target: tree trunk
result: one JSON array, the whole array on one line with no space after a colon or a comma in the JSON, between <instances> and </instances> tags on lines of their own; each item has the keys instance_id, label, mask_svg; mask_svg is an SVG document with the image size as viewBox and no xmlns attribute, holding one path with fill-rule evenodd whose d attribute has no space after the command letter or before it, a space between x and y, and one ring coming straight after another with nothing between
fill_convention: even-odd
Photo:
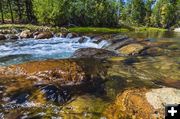
<instances>
[{"instance_id":1,"label":"tree trunk","mask_svg":"<svg viewBox=\"0 0 180 119\"><path fill-rule=\"evenodd\" d=\"M4 18L3 9L2 5L3 7L2 2L3 1L0 1L0 5L1 17L2 23L4 23Z\"/></svg>"},{"instance_id":2,"label":"tree trunk","mask_svg":"<svg viewBox=\"0 0 180 119\"><path fill-rule=\"evenodd\" d=\"M21 4L20 5L21 1L19 0L17 0L18 13L19 18L19 22L21 22L22 18L22 17Z\"/></svg>"},{"instance_id":3,"label":"tree trunk","mask_svg":"<svg viewBox=\"0 0 180 119\"><path fill-rule=\"evenodd\" d=\"M34 15L33 11L33 7L32 0L26 0L25 5L26 3L26 14L28 22L35 23L36 21L36 17Z\"/></svg>"},{"instance_id":4,"label":"tree trunk","mask_svg":"<svg viewBox=\"0 0 180 119\"><path fill-rule=\"evenodd\" d=\"M8 0L9 8L10 8L11 18L12 23L14 23L14 20L13 13L10 0Z\"/></svg>"}]
</instances>

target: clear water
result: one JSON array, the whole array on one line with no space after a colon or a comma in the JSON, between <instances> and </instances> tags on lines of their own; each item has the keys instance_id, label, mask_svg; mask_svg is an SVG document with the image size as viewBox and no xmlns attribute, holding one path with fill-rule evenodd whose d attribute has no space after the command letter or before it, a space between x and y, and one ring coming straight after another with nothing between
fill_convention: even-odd
<instances>
[{"instance_id":1,"label":"clear water","mask_svg":"<svg viewBox=\"0 0 180 119\"><path fill-rule=\"evenodd\" d=\"M66 90L62 92L58 90L56 86L50 85L46 85L38 86L34 85L31 80L14 78L0 78L0 118L10 119L13 117L28 119L26 118L34 118L40 119L46 118L51 119L53 118L72 119L76 118L81 119L89 118L96 119L104 118L103 111L107 109L109 104L110 105L114 104L114 100L120 92L133 87L139 88L146 87L160 87L164 86L176 88L180 89L180 79L179 81L180 73L180 33L168 32L162 32L140 33L131 32L122 35L128 35L131 37L137 38L150 39L150 42L167 42L169 45L162 48L168 50L168 51L159 56L148 56L126 57L117 57L107 62L102 62L99 64L104 66L99 70L105 70L108 75L108 81L94 89L88 93L84 92L81 94L77 93L76 96L72 96L68 103L65 103L65 105L60 106L59 103L56 103L57 97L62 96L68 97ZM0 65L7 65L20 63L34 60L57 59L69 58L73 53L76 50L80 48L92 47L95 48L101 48L109 44L107 41L103 40L100 43L94 42L95 40L88 37L81 43L79 41L80 38L76 38L72 39L55 37L51 39L36 40L32 39L27 39L15 41L0 41ZM87 61L88 65L89 66L93 65L97 66L96 62L92 61L93 62ZM28 101L21 104L20 105L21 101ZM45 94L49 97L47 98L43 95ZM105 69L106 64L109 68ZM44 98L50 100L43 100Z\"/></svg>"},{"instance_id":2,"label":"clear water","mask_svg":"<svg viewBox=\"0 0 180 119\"><path fill-rule=\"evenodd\" d=\"M101 48L106 45L108 44L108 42L104 40L98 43L95 43L95 39L90 39L89 37L85 37L85 39L81 43L79 42L80 38L80 37L75 38L71 39L68 38L54 37L55 38L47 39L36 40L32 39L21 39L14 41L1 41L0 44L0 66L15 64L28 61L36 60L55 59L60 59L69 58L73 53L75 51L80 48L85 48L89 47L96 48Z\"/></svg>"}]
</instances>

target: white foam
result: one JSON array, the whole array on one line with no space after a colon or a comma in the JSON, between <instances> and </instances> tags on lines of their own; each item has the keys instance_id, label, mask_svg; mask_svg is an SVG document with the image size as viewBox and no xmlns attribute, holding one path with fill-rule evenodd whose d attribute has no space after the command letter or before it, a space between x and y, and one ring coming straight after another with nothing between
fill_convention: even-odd
<instances>
[{"instance_id":1,"label":"white foam","mask_svg":"<svg viewBox=\"0 0 180 119\"><path fill-rule=\"evenodd\" d=\"M89 47L94 48L101 48L109 44L108 43L108 42L104 40L98 43L96 43L89 37L83 37L83 42L80 43L79 41L81 37L71 38L73 39L68 38L54 37L50 39L46 39L36 40L31 38L27 39L20 39L16 41L9 41L1 42L0 45L0 65L5 63L1 61L2 56L3 57L10 56L16 56L15 58L18 59L13 61L20 62L22 62L19 60L24 60L25 55L27 55L27 59L39 60L44 59L56 59L67 58L71 56L75 50L79 49L80 48L85 48ZM14 59L11 57L10 61L11 60ZM23 57L19 55L24 55ZM8 62L9 63L7 60L5 64Z\"/></svg>"}]
</instances>

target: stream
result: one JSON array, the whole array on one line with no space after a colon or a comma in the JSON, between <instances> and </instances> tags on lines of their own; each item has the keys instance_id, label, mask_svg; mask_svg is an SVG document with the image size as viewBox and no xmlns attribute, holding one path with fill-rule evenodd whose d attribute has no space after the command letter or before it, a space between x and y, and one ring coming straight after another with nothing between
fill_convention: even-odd
<instances>
[{"instance_id":1,"label":"stream","mask_svg":"<svg viewBox=\"0 0 180 119\"><path fill-rule=\"evenodd\" d=\"M71 87L66 90L58 87L58 83L51 81L55 79L47 79L46 74L56 78L58 75L50 73L46 71L41 74L33 74L35 78L40 78L36 81L30 80L33 76L29 76L27 80L22 77L6 77L0 76L0 119L22 119L105 119L104 112L110 104L114 104L114 101L117 95L122 93L125 90L129 88L140 88L138 87L155 88L170 87L180 89L180 33L170 32L141 32L143 33L130 32L128 33L121 33L122 35L126 35L133 38L146 39L150 42L161 43L168 43L169 45L162 46L163 50L162 54L147 56L138 56L116 57L110 58L107 60L101 60L83 59L68 60L77 49L84 48L96 48L100 49L110 45L108 40L101 40L100 42L87 36L84 36L82 41L81 37L72 38L72 39L67 38L55 37L48 39L35 40L30 38L26 39L0 41L0 67L2 67L19 64L24 66L26 70L30 72L34 70L34 66L38 65L37 68L41 69L40 63L36 63L36 61L45 61L42 65L46 65L54 70L52 66L57 65L60 67L71 67L77 69L76 65L81 66L85 64L89 67L86 71L92 73L91 77L98 77L108 79L106 82L101 83L96 87L94 83L86 85L82 87ZM66 60L64 65L59 64L59 59ZM27 64L29 68L25 66L28 61L32 61L32 69L31 64ZM41 79L42 77L46 77L44 82ZM45 62L49 59L53 61ZM82 70L77 70L79 71L74 73L78 73ZM73 64L69 66L69 62ZM98 71L99 75L95 75ZM74 74L73 70L71 74Z\"/></svg>"}]
</instances>

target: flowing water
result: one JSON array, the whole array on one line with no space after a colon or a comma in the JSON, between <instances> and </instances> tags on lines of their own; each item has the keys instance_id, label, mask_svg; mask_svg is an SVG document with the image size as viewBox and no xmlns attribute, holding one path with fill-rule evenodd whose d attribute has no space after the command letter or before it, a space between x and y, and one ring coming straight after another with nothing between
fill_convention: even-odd
<instances>
[{"instance_id":1,"label":"flowing water","mask_svg":"<svg viewBox=\"0 0 180 119\"><path fill-rule=\"evenodd\" d=\"M29 39L23 39L12 41L1 41L0 44L0 66L20 63L28 61L36 60L55 59L61 59L68 58L72 55L74 51L80 48L85 48L89 47L96 48L101 48L104 46L108 45L108 42L104 40L97 44L93 42L97 41L95 39L91 39L88 37L84 37L83 42L79 43L80 38L79 37L71 39L67 38L55 37L54 38L48 39L39 40Z\"/></svg>"},{"instance_id":2,"label":"flowing water","mask_svg":"<svg viewBox=\"0 0 180 119\"><path fill-rule=\"evenodd\" d=\"M27 118L36 119L43 118L52 119L97 119L104 118L102 113L110 103L113 103L115 97L121 92L129 87L157 87L166 86L180 89L180 33L167 32L136 33L133 32L129 33L123 33L131 37L147 39L151 42L164 43L170 44L161 47L164 49L162 54L150 56L117 57L108 59L108 61L102 61L102 65L108 65L108 69L104 68L98 70L106 70L108 81L98 87L88 92L84 92L78 95L79 91L73 98L69 94L67 90L61 91L55 86L51 85L40 86L38 85L32 86L32 82L30 80L18 79L0 79L0 118L5 118L10 119L13 117L16 119L29 119ZM90 37L84 37L84 41L80 41L80 38L74 38L72 39L66 38L55 37L50 39L35 40L31 39L24 39L13 41L12 40L6 41L0 41L0 66L7 66L13 64L17 64L35 60L58 59L68 59L76 49L89 47L96 48L102 48L109 45L108 41L103 40L97 43L95 39L90 39ZM90 65L95 65L99 66L96 61L86 61ZM66 102L63 97L68 100L66 101L69 103L59 104L59 102ZM47 96L46 100L42 97Z\"/></svg>"}]
</instances>

